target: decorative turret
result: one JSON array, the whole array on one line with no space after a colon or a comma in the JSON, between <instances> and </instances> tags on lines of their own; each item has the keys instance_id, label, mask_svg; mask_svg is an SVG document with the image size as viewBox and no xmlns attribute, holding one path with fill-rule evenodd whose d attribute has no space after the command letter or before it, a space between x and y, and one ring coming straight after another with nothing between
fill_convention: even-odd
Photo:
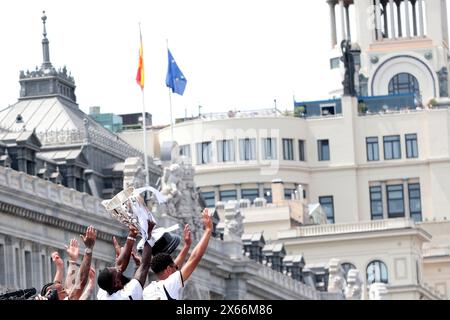
<instances>
[{"instance_id":1,"label":"decorative turret","mask_svg":"<svg viewBox=\"0 0 450 320\"><path fill-rule=\"evenodd\" d=\"M20 81L21 88L19 100L32 99L44 97L53 97L58 96L76 104L75 87L75 83L73 78L70 73L68 73L65 66L61 69L56 70L53 66L50 60L50 56L49 41L47 37L46 23L47 17L44 10L42 18L43 25L43 37L42 42L43 62L40 68L36 67L35 71L20 71Z\"/></svg>"}]
</instances>

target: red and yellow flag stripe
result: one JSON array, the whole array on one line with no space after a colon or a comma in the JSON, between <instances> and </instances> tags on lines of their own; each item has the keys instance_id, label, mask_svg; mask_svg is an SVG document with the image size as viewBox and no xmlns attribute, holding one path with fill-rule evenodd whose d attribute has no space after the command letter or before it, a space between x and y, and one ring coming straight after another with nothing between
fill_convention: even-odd
<instances>
[{"instance_id":1,"label":"red and yellow flag stripe","mask_svg":"<svg viewBox=\"0 0 450 320\"><path fill-rule=\"evenodd\" d=\"M137 73L136 80L138 84L141 88L143 91L144 87L144 82L145 78L144 73L144 69L143 50L142 40L141 38L139 57L139 61Z\"/></svg>"}]
</instances>

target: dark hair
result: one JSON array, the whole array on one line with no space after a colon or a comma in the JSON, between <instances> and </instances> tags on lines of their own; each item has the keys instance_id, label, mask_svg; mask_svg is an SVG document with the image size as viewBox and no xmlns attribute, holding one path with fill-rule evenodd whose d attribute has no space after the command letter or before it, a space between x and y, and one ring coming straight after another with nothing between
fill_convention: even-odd
<instances>
[{"instance_id":1,"label":"dark hair","mask_svg":"<svg viewBox=\"0 0 450 320\"><path fill-rule=\"evenodd\" d=\"M173 264L173 260L171 256L169 254L165 253L159 253L152 258L150 266L153 272L156 274L160 273L170 265Z\"/></svg>"},{"instance_id":2,"label":"dark hair","mask_svg":"<svg viewBox=\"0 0 450 320\"><path fill-rule=\"evenodd\" d=\"M110 295L114 294L113 283L113 275L107 268L103 268L99 273L97 280L98 286L105 291Z\"/></svg>"},{"instance_id":3,"label":"dark hair","mask_svg":"<svg viewBox=\"0 0 450 320\"><path fill-rule=\"evenodd\" d=\"M52 283L48 283L43 286L40 293L42 295L40 296L45 296L49 288L53 285L54 285L54 282L50 282Z\"/></svg>"}]
</instances>

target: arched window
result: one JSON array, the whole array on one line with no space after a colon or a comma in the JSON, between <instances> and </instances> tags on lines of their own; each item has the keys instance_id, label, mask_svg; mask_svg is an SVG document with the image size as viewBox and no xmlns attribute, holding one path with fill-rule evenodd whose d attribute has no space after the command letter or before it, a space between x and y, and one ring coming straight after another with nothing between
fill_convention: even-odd
<instances>
[{"instance_id":1,"label":"arched window","mask_svg":"<svg viewBox=\"0 0 450 320\"><path fill-rule=\"evenodd\" d=\"M356 266L351 263L342 263L341 265L344 271L345 275L345 280L347 280L347 276L349 271L352 269L356 269Z\"/></svg>"},{"instance_id":2,"label":"arched window","mask_svg":"<svg viewBox=\"0 0 450 320\"><path fill-rule=\"evenodd\" d=\"M416 78L412 75L408 73L399 73L390 80L388 89L390 94L396 94L415 93L419 98L420 92L419 84Z\"/></svg>"},{"instance_id":3,"label":"arched window","mask_svg":"<svg viewBox=\"0 0 450 320\"><path fill-rule=\"evenodd\" d=\"M388 283L388 273L386 265L381 261L372 261L368 266L366 272L367 278L367 282L368 284L379 283Z\"/></svg>"}]
</instances>

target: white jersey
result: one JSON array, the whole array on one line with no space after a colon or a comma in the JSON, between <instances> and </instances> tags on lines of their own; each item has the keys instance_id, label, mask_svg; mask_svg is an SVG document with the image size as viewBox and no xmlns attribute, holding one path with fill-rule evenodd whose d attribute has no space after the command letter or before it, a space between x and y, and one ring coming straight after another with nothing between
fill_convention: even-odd
<instances>
[{"instance_id":1,"label":"white jersey","mask_svg":"<svg viewBox=\"0 0 450 320\"><path fill-rule=\"evenodd\" d=\"M151 282L143 291L143 300L179 300L181 296L181 289L183 288L184 284L181 271L177 271L164 280L156 281Z\"/></svg>"},{"instance_id":2,"label":"white jersey","mask_svg":"<svg viewBox=\"0 0 450 320\"><path fill-rule=\"evenodd\" d=\"M139 281L135 279L131 279L124 287L124 288L110 295L105 291L100 288L97 295L97 300L142 300L143 296L143 290L141 285Z\"/></svg>"}]
</instances>

